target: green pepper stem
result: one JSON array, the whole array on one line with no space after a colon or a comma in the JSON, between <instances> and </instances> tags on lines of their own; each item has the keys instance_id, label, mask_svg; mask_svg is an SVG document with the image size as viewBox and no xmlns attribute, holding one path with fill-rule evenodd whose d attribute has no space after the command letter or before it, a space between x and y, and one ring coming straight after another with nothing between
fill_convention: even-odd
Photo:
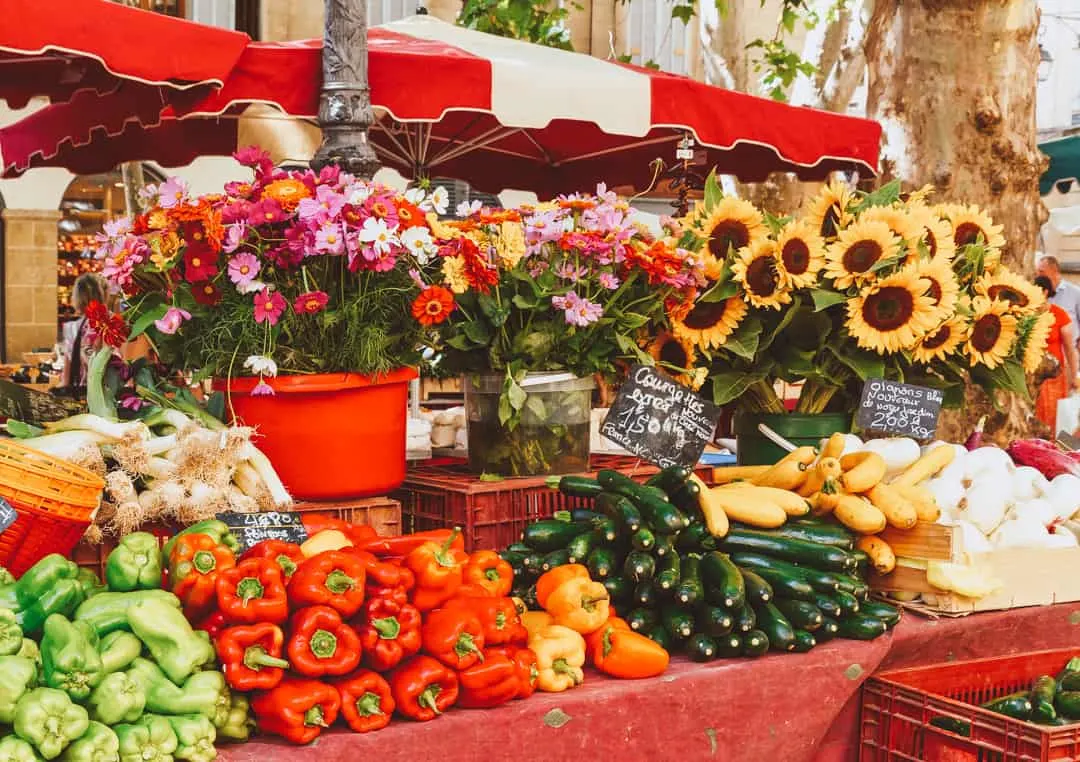
<instances>
[{"instance_id":1,"label":"green pepper stem","mask_svg":"<svg viewBox=\"0 0 1080 762\"><path fill-rule=\"evenodd\" d=\"M400 623L396 617L391 616L383 618L375 619L370 621L371 626L378 632L380 639L394 640L399 636L401 629Z\"/></svg>"},{"instance_id":2,"label":"green pepper stem","mask_svg":"<svg viewBox=\"0 0 1080 762\"><path fill-rule=\"evenodd\" d=\"M335 569L327 575L324 585L331 593L338 595L354 589L356 585L356 580L339 569Z\"/></svg>"},{"instance_id":3,"label":"green pepper stem","mask_svg":"<svg viewBox=\"0 0 1080 762\"><path fill-rule=\"evenodd\" d=\"M312 635L309 642L309 646L312 653L319 659L326 659L334 656L337 648L337 639L334 634L326 630L318 629Z\"/></svg>"},{"instance_id":4,"label":"green pepper stem","mask_svg":"<svg viewBox=\"0 0 1080 762\"><path fill-rule=\"evenodd\" d=\"M430 709L434 714L439 715L443 714L436 704L436 698L441 691L441 686L437 684L432 684L427 686L423 692L417 698L417 704L421 707Z\"/></svg>"},{"instance_id":5,"label":"green pepper stem","mask_svg":"<svg viewBox=\"0 0 1080 762\"><path fill-rule=\"evenodd\" d=\"M242 600L244 607L253 599L259 599L263 597L265 590L260 580L254 577L247 577L240 580L236 586L236 596Z\"/></svg>"},{"instance_id":6,"label":"green pepper stem","mask_svg":"<svg viewBox=\"0 0 1080 762\"><path fill-rule=\"evenodd\" d=\"M454 527L451 534L434 555L436 561L440 566L447 567L453 567L458 565L456 561L448 556L454 542L461 533L460 527Z\"/></svg>"},{"instance_id":7,"label":"green pepper stem","mask_svg":"<svg viewBox=\"0 0 1080 762\"><path fill-rule=\"evenodd\" d=\"M212 552L201 550L196 552L193 556L192 562L194 567L199 573L204 575L214 570L217 565L216 559Z\"/></svg>"},{"instance_id":8,"label":"green pepper stem","mask_svg":"<svg viewBox=\"0 0 1080 762\"><path fill-rule=\"evenodd\" d=\"M356 708L359 715L363 717L370 717L384 714L381 707L382 698L379 694L368 691L363 694L356 702Z\"/></svg>"},{"instance_id":9,"label":"green pepper stem","mask_svg":"<svg viewBox=\"0 0 1080 762\"><path fill-rule=\"evenodd\" d=\"M579 684L580 680L575 669L569 665L565 658L561 658L553 661L552 666L553 671L557 674L565 674L571 676L575 685Z\"/></svg>"},{"instance_id":10,"label":"green pepper stem","mask_svg":"<svg viewBox=\"0 0 1080 762\"><path fill-rule=\"evenodd\" d=\"M295 562L289 557L287 555L281 554L275 560L286 578L291 577L297 567Z\"/></svg>"},{"instance_id":11,"label":"green pepper stem","mask_svg":"<svg viewBox=\"0 0 1080 762\"><path fill-rule=\"evenodd\" d=\"M304 717L304 725L310 727L315 726L324 727L328 727L326 722L323 709L321 705L316 705L305 712Z\"/></svg>"},{"instance_id":12,"label":"green pepper stem","mask_svg":"<svg viewBox=\"0 0 1080 762\"><path fill-rule=\"evenodd\" d=\"M464 632L458 637L454 647L455 653L460 659L474 653L479 655L479 659L482 663L484 660L482 651L477 646L473 637L470 633Z\"/></svg>"},{"instance_id":13,"label":"green pepper stem","mask_svg":"<svg viewBox=\"0 0 1080 762\"><path fill-rule=\"evenodd\" d=\"M588 612L593 612L596 608L596 604L603 601L609 600L609 596L590 597L582 597L581 604L582 609Z\"/></svg>"},{"instance_id":14,"label":"green pepper stem","mask_svg":"<svg viewBox=\"0 0 1080 762\"><path fill-rule=\"evenodd\" d=\"M245 651L243 662L244 666L254 671L258 671L264 667L271 668L288 669L290 665L288 661L271 655L261 646L250 646Z\"/></svg>"},{"instance_id":15,"label":"green pepper stem","mask_svg":"<svg viewBox=\"0 0 1080 762\"><path fill-rule=\"evenodd\" d=\"M498 581L502 578L498 571L495 567L491 567L486 569L484 573L486 578L491 581Z\"/></svg>"}]
</instances>

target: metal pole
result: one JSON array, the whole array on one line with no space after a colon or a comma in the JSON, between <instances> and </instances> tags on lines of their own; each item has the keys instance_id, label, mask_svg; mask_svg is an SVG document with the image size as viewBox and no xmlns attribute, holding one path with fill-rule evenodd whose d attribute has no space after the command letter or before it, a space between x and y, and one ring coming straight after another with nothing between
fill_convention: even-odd
<instances>
[{"instance_id":1,"label":"metal pole","mask_svg":"<svg viewBox=\"0 0 1080 762\"><path fill-rule=\"evenodd\" d=\"M368 81L367 0L325 0L324 48L322 57L323 83L320 99L319 118L323 142L311 163L316 170L330 164L338 164L344 171L364 179L371 179L381 165L367 138L367 131L374 120Z\"/></svg>"}]
</instances>

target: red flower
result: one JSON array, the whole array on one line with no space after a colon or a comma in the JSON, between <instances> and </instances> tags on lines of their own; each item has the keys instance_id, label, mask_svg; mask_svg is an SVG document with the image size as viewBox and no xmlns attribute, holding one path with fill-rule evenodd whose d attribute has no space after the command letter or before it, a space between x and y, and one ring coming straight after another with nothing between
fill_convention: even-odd
<instances>
[{"instance_id":1,"label":"red flower","mask_svg":"<svg viewBox=\"0 0 1080 762\"><path fill-rule=\"evenodd\" d=\"M278 292L265 289L254 296L254 318L257 323L262 323L266 322L273 326L277 324L286 306L285 298Z\"/></svg>"},{"instance_id":2,"label":"red flower","mask_svg":"<svg viewBox=\"0 0 1080 762\"><path fill-rule=\"evenodd\" d=\"M451 313L456 308L452 292L441 286L430 286L422 291L412 304L412 313L414 317L421 325L428 326L440 324L446 321Z\"/></svg>"},{"instance_id":3,"label":"red flower","mask_svg":"<svg viewBox=\"0 0 1080 762\"><path fill-rule=\"evenodd\" d=\"M427 225L426 216L420 208L408 202L402 197L395 200L397 205L397 212L399 228L399 232L416 227L423 227Z\"/></svg>"},{"instance_id":4,"label":"red flower","mask_svg":"<svg viewBox=\"0 0 1080 762\"><path fill-rule=\"evenodd\" d=\"M104 344L116 348L121 347L126 341L130 331L122 316L111 314L104 305L96 301L91 301L88 305L85 314L89 328Z\"/></svg>"},{"instance_id":5,"label":"red flower","mask_svg":"<svg viewBox=\"0 0 1080 762\"><path fill-rule=\"evenodd\" d=\"M295 300L293 304L294 311L298 314L315 314L325 309L328 303L328 296L325 292L319 291L314 291L301 294Z\"/></svg>"},{"instance_id":6,"label":"red flower","mask_svg":"<svg viewBox=\"0 0 1080 762\"><path fill-rule=\"evenodd\" d=\"M497 269L489 266L476 245L471 239L463 236L450 244L450 248L457 248L458 252L451 252L462 256L465 266L465 275L471 287L480 293L487 294L493 286L497 285L499 281L499 274Z\"/></svg>"},{"instance_id":7,"label":"red flower","mask_svg":"<svg viewBox=\"0 0 1080 762\"><path fill-rule=\"evenodd\" d=\"M208 306L215 306L221 301L221 294L218 288L213 284L209 282L203 282L193 286L192 291L192 295L197 303Z\"/></svg>"},{"instance_id":8,"label":"red flower","mask_svg":"<svg viewBox=\"0 0 1080 762\"><path fill-rule=\"evenodd\" d=\"M218 268L214 252L203 242L194 245L189 242L184 254L185 270L185 277L191 283L198 283L210 280L218 274Z\"/></svg>"}]
</instances>

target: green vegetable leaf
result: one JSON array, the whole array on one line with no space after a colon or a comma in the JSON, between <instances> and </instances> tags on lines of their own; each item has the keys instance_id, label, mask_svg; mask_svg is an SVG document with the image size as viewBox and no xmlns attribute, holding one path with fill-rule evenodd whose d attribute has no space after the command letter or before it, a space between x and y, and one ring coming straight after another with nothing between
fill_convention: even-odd
<instances>
[{"instance_id":1,"label":"green vegetable leaf","mask_svg":"<svg viewBox=\"0 0 1080 762\"><path fill-rule=\"evenodd\" d=\"M824 310L837 304L845 303L848 299L847 295L833 290L819 289L810 289L810 293L813 300L815 312L819 312Z\"/></svg>"},{"instance_id":2,"label":"green vegetable leaf","mask_svg":"<svg viewBox=\"0 0 1080 762\"><path fill-rule=\"evenodd\" d=\"M162 319L168 310L168 306L164 304L160 304L155 307L149 309L141 314L132 325L129 336L129 341L143 334L157 320Z\"/></svg>"},{"instance_id":3,"label":"green vegetable leaf","mask_svg":"<svg viewBox=\"0 0 1080 762\"><path fill-rule=\"evenodd\" d=\"M763 327L759 319L752 315L745 318L733 335L726 341L722 348L729 351L739 357L749 360L753 360L757 352Z\"/></svg>"},{"instance_id":4,"label":"green vegetable leaf","mask_svg":"<svg viewBox=\"0 0 1080 762\"><path fill-rule=\"evenodd\" d=\"M762 379L765 375L758 372L728 371L711 374L710 379L712 386L712 392L713 402L718 405L725 405L740 398L750 386Z\"/></svg>"},{"instance_id":5,"label":"green vegetable leaf","mask_svg":"<svg viewBox=\"0 0 1080 762\"><path fill-rule=\"evenodd\" d=\"M870 378L882 378L885 374L885 363L881 356L870 352L847 346L840 348L830 345L829 349L840 362L855 372L859 379L864 381Z\"/></svg>"},{"instance_id":6,"label":"green vegetable leaf","mask_svg":"<svg viewBox=\"0 0 1080 762\"><path fill-rule=\"evenodd\" d=\"M710 209L716 206L723 198L723 193L716 175L715 169L712 169L706 179L704 189L704 203L706 208Z\"/></svg>"}]
</instances>

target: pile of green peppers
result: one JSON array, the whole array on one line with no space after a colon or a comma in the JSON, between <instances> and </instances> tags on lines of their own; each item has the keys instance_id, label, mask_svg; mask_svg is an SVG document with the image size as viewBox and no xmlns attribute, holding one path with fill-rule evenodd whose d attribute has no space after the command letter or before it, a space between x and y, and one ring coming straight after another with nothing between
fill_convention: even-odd
<instances>
[{"instance_id":1,"label":"pile of green peppers","mask_svg":"<svg viewBox=\"0 0 1080 762\"><path fill-rule=\"evenodd\" d=\"M216 741L247 741L253 726L246 698L232 695L215 663L215 651L206 632L194 629L182 613L179 598L161 589L162 559L157 538L147 533L134 533L123 538L107 559L104 585L95 574L56 554L43 558L18 579L0 568L0 762L30 762L59 759L65 762L209 762L217 757Z\"/></svg>"}]
</instances>

